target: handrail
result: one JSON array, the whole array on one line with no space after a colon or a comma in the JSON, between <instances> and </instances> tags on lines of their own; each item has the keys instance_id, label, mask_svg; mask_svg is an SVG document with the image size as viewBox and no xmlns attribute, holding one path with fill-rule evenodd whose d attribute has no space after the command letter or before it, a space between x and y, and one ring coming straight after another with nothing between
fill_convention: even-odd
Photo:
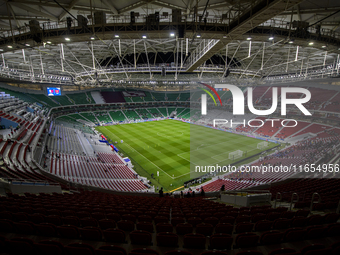
<instances>
[{"instance_id":1,"label":"handrail","mask_svg":"<svg viewBox=\"0 0 340 255\"><path fill-rule=\"evenodd\" d=\"M291 197L290 208L289 210L291 211L292 210L292 206L293 202L296 202L295 203L299 201L299 195L298 194L294 192ZM295 195L296 197L296 201L294 201L294 197Z\"/></svg>"},{"instance_id":2,"label":"handrail","mask_svg":"<svg viewBox=\"0 0 340 255\"><path fill-rule=\"evenodd\" d=\"M312 198L310 206L310 211L312 211L313 207L315 194L316 195L318 196L318 203L320 203L321 199L321 197L319 193L315 192L314 192L312 196Z\"/></svg>"},{"instance_id":3,"label":"handrail","mask_svg":"<svg viewBox=\"0 0 340 255\"><path fill-rule=\"evenodd\" d=\"M282 200L282 194L279 192L277 192L276 197L274 204L274 210L276 207L277 201L281 202ZM278 200L278 196L279 194L279 198Z\"/></svg>"}]
</instances>

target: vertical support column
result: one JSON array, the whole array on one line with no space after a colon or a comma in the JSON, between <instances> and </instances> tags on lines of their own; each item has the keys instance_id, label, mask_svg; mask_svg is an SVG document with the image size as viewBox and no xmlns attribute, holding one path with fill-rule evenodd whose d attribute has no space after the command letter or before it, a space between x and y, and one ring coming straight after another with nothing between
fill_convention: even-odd
<instances>
[{"instance_id":1,"label":"vertical support column","mask_svg":"<svg viewBox=\"0 0 340 255\"><path fill-rule=\"evenodd\" d=\"M286 72L288 72L289 62L290 52L290 48L288 48L288 54L287 59Z\"/></svg>"},{"instance_id":2,"label":"vertical support column","mask_svg":"<svg viewBox=\"0 0 340 255\"><path fill-rule=\"evenodd\" d=\"M2 52L1 56L2 55L3 64L3 68L5 68L6 67L4 55ZM338 57L339 59L339 54Z\"/></svg>"},{"instance_id":3,"label":"vertical support column","mask_svg":"<svg viewBox=\"0 0 340 255\"><path fill-rule=\"evenodd\" d=\"M64 71L64 62L63 64L64 58L65 60L64 53L63 45L61 42L60 47L60 51L61 65L63 73Z\"/></svg>"},{"instance_id":4,"label":"vertical support column","mask_svg":"<svg viewBox=\"0 0 340 255\"><path fill-rule=\"evenodd\" d=\"M134 66L136 70L136 53L135 42L135 38L133 41L134 55Z\"/></svg>"},{"instance_id":5,"label":"vertical support column","mask_svg":"<svg viewBox=\"0 0 340 255\"><path fill-rule=\"evenodd\" d=\"M228 64L227 62L228 58L228 43L226 46L226 53L225 66L225 70L227 68Z\"/></svg>"},{"instance_id":6,"label":"vertical support column","mask_svg":"<svg viewBox=\"0 0 340 255\"><path fill-rule=\"evenodd\" d=\"M295 61L299 60L298 59L299 47L300 46L297 46L296 52Z\"/></svg>"},{"instance_id":7,"label":"vertical support column","mask_svg":"<svg viewBox=\"0 0 340 255\"><path fill-rule=\"evenodd\" d=\"M119 48L119 54L121 57L121 41L122 40L118 39L118 42L119 46L118 44Z\"/></svg>"},{"instance_id":8,"label":"vertical support column","mask_svg":"<svg viewBox=\"0 0 340 255\"><path fill-rule=\"evenodd\" d=\"M265 49L265 41L263 44L262 58L261 63L261 69L259 70L263 70L264 59Z\"/></svg>"},{"instance_id":9,"label":"vertical support column","mask_svg":"<svg viewBox=\"0 0 340 255\"><path fill-rule=\"evenodd\" d=\"M25 50L23 49L22 48L23 59L25 64L26 64Z\"/></svg>"},{"instance_id":10,"label":"vertical support column","mask_svg":"<svg viewBox=\"0 0 340 255\"><path fill-rule=\"evenodd\" d=\"M249 41L249 48L248 57L252 56L251 55L251 41Z\"/></svg>"},{"instance_id":11,"label":"vertical support column","mask_svg":"<svg viewBox=\"0 0 340 255\"><path fill-rule=\"evenodd\" d=\"M40 61L42 74L44 74L44 71L42 59L40 47L39 46L39 51L40 55L39 53L40 57Z\"/></svg>"},{"instance_id":12,"label":"vertical support column","mask_svg":"<svg viewBox=\"0 0 340 255\"><path fill-rule=\"evenodd\" d=\"M327 50L325 53L323 64L324 67L326 63L327 54Z\"/></svg>"},{"instance_id":13,"label":"vertical support column","mask_svg":"<svg viewBox=\"0 0 340 255\"><path fill-rule=\"evenodd\" d=\"M181 52L180 50L181 54L181 69L183 66L183 41L181 38Z\"/></svg>"},{"instance_id":14,"label":"vertical support column","mask_svg":"<svg viewBox=\"0 0 340 255\"><path fill-rule=\"evenodd\" d=\"M91 51L92 55L93 69L95 70L96 69L95 64L95 58L94 57L93 44L91 40Z\"/></svg>"},{"instance_id":15,"label":"vertical support column","mask_svg":"<svg viewBox=\"0 0 340 255\"><path fill-rule=\"evenodd\" d=\"M186 38L186 56L188 56L188 46L189 40L190 39Z\"/></svg>"}]
</instances>

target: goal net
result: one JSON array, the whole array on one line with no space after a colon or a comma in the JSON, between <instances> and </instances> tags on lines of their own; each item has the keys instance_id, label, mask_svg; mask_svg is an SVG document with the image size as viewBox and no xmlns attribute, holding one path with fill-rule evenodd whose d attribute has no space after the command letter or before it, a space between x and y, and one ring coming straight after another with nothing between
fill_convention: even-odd
<instances>
[{"instance_id":1,"label":"goal net","mask_svg":"<svg viewBox=\"0 0 340 255\"><path fill-rule=\"evenodd\" d=\"M257 149L262 149L260 150L267 148L268 146L268 142L264 141L265 142L261 142L257 144Z\"/></svg>"},{"instance_id":2,"label":"goal net","mask_svg":"<svg viewBox=\"0 0 340 255\"><path fill-rule=\"evenodd\" d=\"M234 160L242 157L243 155L243 151L239 150L235 150L237 151L231 152L229 154L229 159Z\"/></svg>"}]
</instances>

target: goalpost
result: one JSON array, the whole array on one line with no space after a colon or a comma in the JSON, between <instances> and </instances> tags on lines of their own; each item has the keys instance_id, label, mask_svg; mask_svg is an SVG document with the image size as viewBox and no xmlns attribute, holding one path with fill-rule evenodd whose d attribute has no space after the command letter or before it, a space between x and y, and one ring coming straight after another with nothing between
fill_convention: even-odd
<instances>
[{"instance_id":1,"label":"goalpost","mask_svg":"<svg viewBox=\"0 0 340 255\"><path fill-rule=\"evenodd\" d=\"M268 147L268 142L264 141L265 142L261 142L257 144L257 149L263 150L264 149Z\"/></svg>"},{"instance_id":2,"label":"goalpost","mask_svg":"<svg viewBox=\"0 0 340 255\"><path fill-rule=\"evenodd\" d=\"M243 151L239 150L235 150L237 151L231 152L229 154L229 159L234 160L242 157L243 155Z\"/></svg>"}]
</instances>

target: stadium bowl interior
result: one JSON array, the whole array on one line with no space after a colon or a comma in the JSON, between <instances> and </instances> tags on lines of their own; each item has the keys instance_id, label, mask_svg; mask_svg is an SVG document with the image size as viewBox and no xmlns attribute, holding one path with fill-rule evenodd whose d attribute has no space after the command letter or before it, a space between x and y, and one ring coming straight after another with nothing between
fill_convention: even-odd
<instances>
[{"instance_id":1,"label":"stadium bowl interior","mask_svg":"<svg viewBox=\"0 0 340 255\"><path fill-rule=\"evenodd\" d=\"M308 0L153 0L149 1L135 0L118 1L100 0L56 0L50 1L0 0L0 177L0 254L169 255L213 255L340 254L340 180L340 75L340 2L336 0L322 1Z\"/></svg>"}]
</instances>

